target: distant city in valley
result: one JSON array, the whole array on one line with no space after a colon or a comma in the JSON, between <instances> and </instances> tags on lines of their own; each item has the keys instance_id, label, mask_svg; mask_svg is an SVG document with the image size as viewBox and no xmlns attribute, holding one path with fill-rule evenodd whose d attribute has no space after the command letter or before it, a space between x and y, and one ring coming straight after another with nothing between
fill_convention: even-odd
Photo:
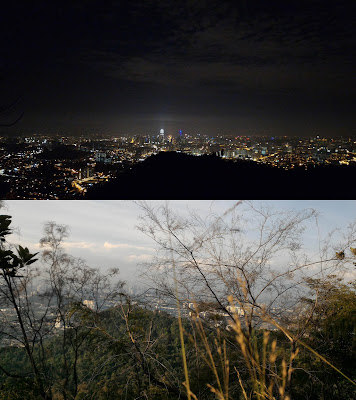
<instances>
[{"instance_id":1,"label":"distant city in valley","mask_svg":"<svg viewBox=\"0 0 356 400\"><path fill-rule=\"evenodd\" d=\"M184 153L196 157L206 155L236 163L240 161L247 165L261 164L283 170L308 170L323 166L356 166L356 137L343 137L327 138L320 136L305 138L301 137L220 135L214 137L203 134L188 134L181 131L175 134L166 133L162 128L156 134L112 136L101 135L83 136L69 136L37 134L15 138L11 137L2 137L0 147L0 175L2 187L2 197L6 199L75 199L86 198L88 190L97 185L112 181L135 165L143 162L149 157L164 152Z\"/></svg>"}]
</instances>

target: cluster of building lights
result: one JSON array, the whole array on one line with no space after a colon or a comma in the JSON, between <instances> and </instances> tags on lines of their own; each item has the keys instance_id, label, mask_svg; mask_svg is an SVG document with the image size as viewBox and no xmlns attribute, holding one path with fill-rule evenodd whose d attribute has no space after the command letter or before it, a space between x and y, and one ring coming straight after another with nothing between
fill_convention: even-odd
<instances>
[{"instance_id":1,"label":"cluster of building lights","mask_svg":"<svg viewBox=\"0 0 356 400\"><path fill-rule=\"evenodd\" d=\"M180 131L175 134L167 134L163 128L158 133L145 135L139 134L116 136L93 135L89 137L36 135L19 138L17 140L2 138L0 146L0 175L2 182L10 184L10 190L5 198L22 199L38 199L77 198L85 195L89 187L104 181L108 181L124 170L154 154L164 151L176 151L198 156L210 154L229 160L247 160L287 169L299 167L308 167L323 164L351 165L356 163L356 140L352 138L323 138L318 136L311 138L300 138L259 136L188 134ZM61 151L57 152L58 145Z\"/></svg>"}]
</instances>

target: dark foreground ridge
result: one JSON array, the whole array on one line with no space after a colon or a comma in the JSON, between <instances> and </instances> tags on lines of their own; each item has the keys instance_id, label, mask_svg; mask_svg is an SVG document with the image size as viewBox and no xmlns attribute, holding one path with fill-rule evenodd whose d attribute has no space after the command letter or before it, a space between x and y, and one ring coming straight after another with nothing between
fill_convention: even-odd
<instances>
[{"instance_id":1,"label":"dark foreground ridge","mask_svg":"<svg viewBox=\"0 0 356 400\"><path fill-rule=\"evenodd\" d=\"M147 159L121 174L111 182L93 187L84 198L89 199L120 199L143 198L147 199L166 198L182 199L191 198L210 198L219 199L236 197L244 199L318 199L322 198L333 199L351 199L356 197L356 188L354 184L356 173L356 166L324 166L286 170L246 161L235 162L222 159L216 156L204 156L198 157L176 152L162 152Z\"/></svg>"}]
</instances>

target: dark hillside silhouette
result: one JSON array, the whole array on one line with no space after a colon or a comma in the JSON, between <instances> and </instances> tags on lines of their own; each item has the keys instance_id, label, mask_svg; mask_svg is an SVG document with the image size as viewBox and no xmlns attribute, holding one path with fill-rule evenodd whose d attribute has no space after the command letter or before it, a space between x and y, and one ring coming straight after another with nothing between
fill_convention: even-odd
<instances>
[{"instance_id":1,"label":"dark hillside silhouette","mask_svg":"<svg viewBox=\"0 0 356 400\"><path fill-rule=\"evenodd\" d=\"M356 189L353 183L356 170L355 166L321 166L307 170L303 168L291 170L280 169L247 161L240 161L236 162L224 160L216 156L205 156L197 157L182 153L168 152L162 152L145 160L120 174L117 179L106 184L93 187L87 194L86 199L91 199L168 198L182 199L189 198L210 198L219 199L237 197L241 198L268 199L316 199L325 198L332 199L355 198Z\"/></svg>"}]
</instances>

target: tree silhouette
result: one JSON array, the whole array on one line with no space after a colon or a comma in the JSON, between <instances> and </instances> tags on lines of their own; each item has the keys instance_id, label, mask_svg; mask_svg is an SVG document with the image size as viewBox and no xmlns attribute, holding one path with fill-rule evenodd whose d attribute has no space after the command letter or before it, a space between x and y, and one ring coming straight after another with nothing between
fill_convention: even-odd
<instances>
[{"instance_id":1,"label":"tree silhouette","mask_svg":"<svg viewBox=\"0 0 356 400\"><path fill-rule=\"evenodd\" d=\"M0 115L3 120L5 116L7 115L5 114L11 113L15 105L19 102L19 97L12 102L8 104L0 105ZM23 117L24 113L25 112L21 112L20 115L17 116L13 118L12 117L10 122L0 122L0 127L10 127L16 124Z\"/></svg>"},{"instance_id":2,"label":"tree silhouette","mask_svg":"<svg viewBox=\"0 0 356 400\"><path fill-rule=\"evenodd\" d=\"M60 393L62 399L73 399L77 396L81 379L78 372L78 359L95 329L96 317L107 303L112 304L121 294L123 283L114 278L118 271L114 270L102 275L98 269L89 267L83 260L72 257L63 251L62 242L68 235L68 227L50 222L45 225L44 236L39 243L45 248L41 255L42 267L32 266L37 260L37 253L32 254L27 247L18 246L15 252L5 238L12 233L10 215L0 215L0 238L1 242L0 257L0 337L25 350L26 359L30 368L26 367L19 374L0 365L0 370L9 377L20 379L27 385L28 391L36 398L50 400ZM53 338L59 345L54 348L49 344ZM57 367L52 366L55 358Z\"/></svg>"}]
</instances>

